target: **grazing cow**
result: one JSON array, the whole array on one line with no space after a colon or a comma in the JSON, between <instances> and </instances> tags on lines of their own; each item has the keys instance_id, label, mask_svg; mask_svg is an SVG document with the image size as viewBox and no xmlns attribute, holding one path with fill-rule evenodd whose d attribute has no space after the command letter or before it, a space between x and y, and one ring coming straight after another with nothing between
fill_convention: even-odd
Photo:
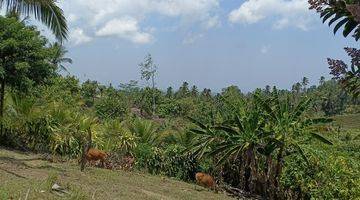
<instances>
[{"instance_id":1,"label":"grazing cow","mask_svg":"<svg viewBox=\"0 0 360 200\"><path fill-rule=\"evenodd\" d=\"M100 160L103 167L104 167L104 163L107 156L107 154L103 151L93 148L90 148L85 155L86 161L96 161Z\"/></svg>"},{"instance_id":2,"label":"grazing cow","mask_svg":"<svg viewBox=\"0 0 360 200\"><path fill-rule=\"evenodd\" d=\"M217 193L217 188L216 183L214 179L211 175L205 173L199 172L195 174L195 176L197 184L202 186L205 187L215 190Z\"/></svg>"}]
</instances>

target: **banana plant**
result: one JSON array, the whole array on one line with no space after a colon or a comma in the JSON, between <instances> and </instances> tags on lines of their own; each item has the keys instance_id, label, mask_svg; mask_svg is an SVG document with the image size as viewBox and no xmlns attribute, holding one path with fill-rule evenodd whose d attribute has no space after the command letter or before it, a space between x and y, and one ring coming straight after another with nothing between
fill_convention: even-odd
<instances>
[{"instance_id":1,"label":"banana plant","mask_svg":"<svg viewBox=\"0 0 360 200\"><path fill-rule=\"evenodd\" d=\"M309 119L304 116L306 110L310 107L311 99L303 97L297 105L292 105L289 96L281 98L276 90L275 90L269 99L265 99L257 94L254 97L259 106L264 110L267 121L266 130L273 132L273 137L269 141L268 146L273 151L277 150L276 161L277 161L275 169L275 180L279 180L282 170L285 154L289 152L295 152L300 154L306 163L310 163L309 162L304 150L301 145L305 140L306 136L316 139L324 143L332 145L332 142L321 136L321 135L310 130L309 127L314 124L330 122L328 121L330 120L321 118L317 119Z\"/></svg>"},{"instance_id":2,"label":"banana plant","mask_svg":"<svg viewBox=\"0 0 360 200\"><path fill-rule=\"evenodd\" d=\"M269 136L269 132L264 132L264 122L261 111L255 108L249 104L238 110L241 111L234 115L232 119L227 120L220 124L214 124L206 125L190 117L188 119L198 126L190 131L197 135L192 150L193 154L200 158L204 156L213 157L217 158L217 165L220 166L229 161L240 160L241 162L240 170L242 186L247 191L255 191L255 182L259 177L259 158L257 154L257 149L262 146L263 141Z\"/></svg>"}]
</instances>

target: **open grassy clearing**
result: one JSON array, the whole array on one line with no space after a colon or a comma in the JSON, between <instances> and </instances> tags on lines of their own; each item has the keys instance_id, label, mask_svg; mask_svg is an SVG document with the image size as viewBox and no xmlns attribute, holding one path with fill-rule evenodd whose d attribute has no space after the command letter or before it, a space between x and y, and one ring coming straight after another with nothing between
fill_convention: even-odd
<instances>
[{"instance_id":1,"label":"open grassy clearing","mask_svg":"<svg viewBox=\"0 0 360 200\"><path fill-rule=\"evenodd\" d=\"M346 115L339 115L334 117L335 123L335 124L339 125L344 128L347 129L360 129L360 114L350 114Z\"/></svg>"},{"instance_id":2,"label":"open grassy clearing","mask_svg":"<svg viewBox=\"0 0 360 200\"><path fill-rule=\"evenodd\" d=\"M23 153L0 149L0 199L25 199L28 192L28 199L117 199L128 200L141 199L145 200L149 199L215 199L232 199L224 194L212 192L195 185L167 178L134 172L115 171L93 168L87 168L84 173L80 172L78 165L75 163L52 163L39 159L38 155ZM51 191L51 186L56 183L65 188L69 193L62 196Z\"/></svg>"}]
</instances>

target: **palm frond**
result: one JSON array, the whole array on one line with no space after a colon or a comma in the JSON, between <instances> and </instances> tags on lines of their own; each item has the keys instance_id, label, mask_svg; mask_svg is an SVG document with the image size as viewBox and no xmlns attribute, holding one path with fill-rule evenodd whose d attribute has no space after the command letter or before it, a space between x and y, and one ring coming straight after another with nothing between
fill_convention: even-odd
<instances>
[{"instance_id":1,"label":"palm frond","mask_svg":"<svg viewBox=\"0 0 360 200\"><path fill-rule=\"evenodd\" d=\"M292 145L299 153L303 159L306 163L308 166L310 163L306 155L305 154L305 153L301 147L297 144L292 144Z\"/></svg>"},{"instance_id":2,"label":"palm frond","mask_svg":"<svg viewBox=\"0 0 360 200\"><path fill-rule=\"evenodd\" d=\"M66 20L62 9L58 7L55 0L0 0L0 8L5 6L6 11L11 12L15 11L21 14L26 16L31 15L37 20L41 22L49 28L53 33L57 39L61 42L67 39L68 33L68 28Z\"/></svg>"},{"instance_id":3,"label":"palm frond","mask_svg":"<svg viewBox=\"0 0 360 200\"><path fill-rule=\"evenodd\" d=\"M208 127L204 124L194 118L193 118L189 116L187 118L193 123L200 127L200 128L204 129L208 129Z\"/></svg>"},{"instance_id":4,"label":"palm frond","mask_svg":"<svg viewBox=\"0 0 360 200\"><path fill-rule=\"evenodd\" d=\"M293 120L299 118L304 112L305 111L309 108L311 101L311 99L303 99L296 107L294 111L293 113L292 111L291 119Z\"/></svg>"},{"instance_id":5,"label":"palm frond","mask_svg":"<svg viewBox=\"0 0 360 200\"><path fill-rule=\"evenodd\" d=\"M315 133L311 132L313 133L310 133L311 136L326 144L333 145L333 143L324 137L319 134Z\"/></svg>"}]
</instances>

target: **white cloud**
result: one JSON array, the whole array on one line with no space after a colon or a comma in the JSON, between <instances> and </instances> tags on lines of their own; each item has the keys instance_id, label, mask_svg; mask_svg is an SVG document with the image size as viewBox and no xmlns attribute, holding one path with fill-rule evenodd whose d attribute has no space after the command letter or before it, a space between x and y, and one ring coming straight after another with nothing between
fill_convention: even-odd
<instances>
[{"instance_id":1,"label":"white cloud","mask_svg":"<svg viewBox=\"0 0 360 200\"><path fill-rule=\"evenodd\" d=\"M279 29L289 26L294 26L298 28L303 30L307 30L310 23L311 23L313 15L308 9L308 5L307 0L247 0L237 9L233 10L229 15L229 21L233 23L253 24L265 19L272 17L276 19L273 25L274 28Z\"/></svg>"},{"instance_id":2,"label":"white cloud","mask_svg":"<svg viewBox=\"0 0 360 200\"><path fill-rule=\"evenodd\" d=\"M96 33L97 36L117 36L121 38L129 40L135 43L141 44L145 44L151 42L152 38L151 34L144 32L141 31L138 25L138 21L135 19L131 17L125 17L118 19L114 19L106 23L103 27L99 29Z\"/></svg>"},{"instance_id":3,"label":"white cloud","mask_svg":"<svg viewBox=\"0 0 360 200\"><path fill-rule=\"evenodd\" d=\"M218 16L214 16L212 17L211 17L206 21L202 24L205 26L206 30L207 29L215 28L220 26L221 24L221 23Z\"/></svg>"},{"instance_id":4,"label":"white cloud","mask_svg":"<svg viewBox=\"0 0 360 200\"><path fill-rule=\"evenodd\" d=\"M66 18L69 23L73 23L77 21L79 18L78 16L72 13L71 13L66 17L68 18Z\"/></svg>"},{"instance_id":5,"label":"white cloud","mask_svg":"<svg viewBox=\"0 0 360 200\"><path fill-rule=\"evenodd\" d=\"M263 54L267 54L270 48L270 46L269 45L265 45L261 47L260 52Z\"/></svg>"},{"instance_id":6,"label":"white cloud","mask_svg":"<svg viewBox=\"0 0 360 200\"><path fill-rule=\"evenodd\" d=\"M71 30L69 36L69 40L71 44L76 46L77 45L83 44L92 41L92 38L88 36L84 33L83 29L79 28L74 28L76 29Z\"/></svg>"},{"instance_id":7,"label":"white cloud","mask_svg":"<svg viewBox=\"0 0 360 200\"><path fill-rule=\"evenodd\" d=\"M195 20L194 16L207 16L211 11L219 6L219 0L101 0L101 2L98 0L72 0L70 3L77 7L82 7L84 11L91 13L91 15L96 22L99 22L105 19L114 15L130 15L136 17L143 16L147 14L158 14L166 16L175 17L181 16L184 17L191 18Z\"/></svg>"},{"instance_id":8,"label":"white cloud","mask_svg":"<svg viewBox=\"0 0 360 200\"><path fill-rule=\"evenodd\" d=\"M144 22L148 18L154 15L157 15L168 18L173 19L175 24L189 28L198 25L205 30L219 26L220 23L217 14L220 0L100 0L65 0L60 2L60 6L64 9L65 13L82 13L76 15L72 14L68 15L70 26L80 27L87 30L94 30L94 35L101 36L106 33L107 36L116 35L124 39L130 40L136 43L148 43L151 39L151 34L140 30L145 30L144 27L140 27L140 23ZM123 30L113 30L117 27L110 27L111 23L120 23L113 20L115 19L122 20L126 17L131 17L136 23L137 30L135 31L124 33ZM122 21L122 28L126 28ZM158 28L167 28L165 27L155 27ZM136 35L129 36L134 33Z\"/></svg>"},{"instance_id":9,"label":"white cloud","mask_svg":"<svg viewBox=\"0 0 360 200\"><path fill-rule=\"evenodd\" d=\"M205 35L201 34L188 33L186 37L184 38L183 43L183 44L187 44L187 45L195 43L196 41L204 36Z\"/></svg>"}]
</instances>

